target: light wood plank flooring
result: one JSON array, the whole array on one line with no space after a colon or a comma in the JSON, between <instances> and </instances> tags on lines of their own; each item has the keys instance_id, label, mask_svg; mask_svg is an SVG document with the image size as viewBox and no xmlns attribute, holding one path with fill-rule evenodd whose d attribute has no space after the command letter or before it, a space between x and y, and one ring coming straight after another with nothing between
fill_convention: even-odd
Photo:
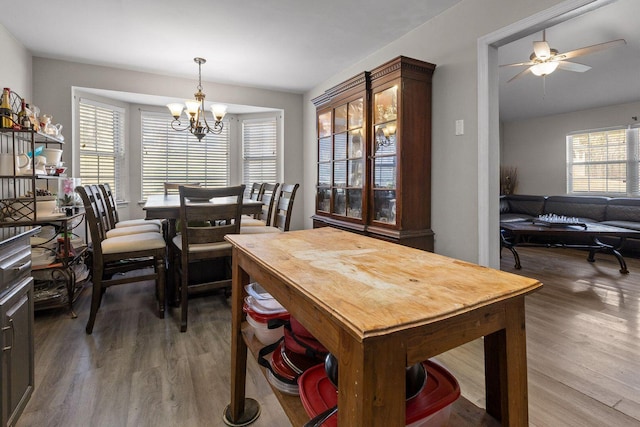
<instances>
[{"instance_id":1,"label":"light wood plank flooring","mask_svg":"<svg viewBox=\"0 0 640 427\"><path fill-rule=\"evenodd\" d=\"M179 331L177 309L170 310L164 321L154 315L153 284L148 282L111 288L106 293L92 336L85 335L84 328L88 316L90 292L86 290L77 303L78 319L72 319L62 311L36 314L36 389L17 426L220 426L222 411L229 401L230 308L222 294L190 299L189 330L182 335ZM504 270L536 278L544 283L544 289L526 298L527 313L530 426L640 426L640 259L627 259L630 275L621 275L614 257L600 254L594 264L588 263L583 251L524 248L519 250L523 267L520 271L513 270L513 259L508 251L503 252L502 266ZM458 379L464 396L480 406L484 405L482 340L478 340L439 356L438 360L450 369ZM262 416L253 426L290 426L254 360L249 357L247 395L257 398L262 404Z\"/></svg>"}]
</instances>

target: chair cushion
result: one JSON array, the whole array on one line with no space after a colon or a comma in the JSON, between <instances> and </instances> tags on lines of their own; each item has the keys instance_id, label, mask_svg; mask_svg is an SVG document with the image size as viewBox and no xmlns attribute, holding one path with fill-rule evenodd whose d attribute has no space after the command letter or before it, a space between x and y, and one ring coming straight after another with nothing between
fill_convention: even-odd
<instances>
[{"instance_id":1,"label":"chair cushion","mask_svg":"<svg viewBox=\"0 0 640 427\"><path fill-rule=\"evenodd\" d=\"M241 225L240 234L258 234L275 233L279 233L283 232L279 228L270 226L250 226L246 227L242 226Z\"/></svg>"},{"instance_id":2,"label":"chair cushion","mask_svg":"<svg viewBox=\"0 0 640 427\"><path fill-rule=\"evenodd\" d=\"M224 252L228 251L232 249L232 245L225 241L221 242L198 244L193 244L189 246L189 253L209 252L213 253L211 257L216 256L215 252ZM172 240L173 243L178 250L182 252L182 236L177 234Z\"/></svg>"},{"instance_id":3,"label":"chair cushion","mask_svg":"<svg viewBox=\"0 0 640 427\"><path fill-rule=\"evenodd\" d=\"M117 222L115 227L117 228L135 226L153 224L157 226L160 231L162 228L162 220L156 220L136 219L126 220Z\"/></svg>"},{"instance_id":4,"label":"chair cushion","mask_svg":"<svg viewBox=\"0 0 640 427\"><path fill-rule=\"evenodd\" d=\"M147 250L154 249L164 248L166 244L161 234L156 232L118 236L106 239L101 242L101 246L103 254L112 254Z\"/></svg>"},{"instance_id":5,"label":"chair cushion","mask_svg":"<svg viewBox=\"0 0 640 427\"><path fill-rule=\"evenodd\" d=\"M266 222L264 221L248 217L242 217L241 220L241 227L248 226L266 226Z\"/></svg>"},{"instance_id":6,"label":"chair cushion","mask_svg":"<svg viewBox=\"0 0 640 427\"><path fill-rule=\"evenodd\" d=\"M135 226L127 227L115 228L110 230L106 232L106 237L109 238L126 235L144 233L150 232L157 233L161 232L155 224L146 224L144 225Z\"/></svg>"}]
</instances>

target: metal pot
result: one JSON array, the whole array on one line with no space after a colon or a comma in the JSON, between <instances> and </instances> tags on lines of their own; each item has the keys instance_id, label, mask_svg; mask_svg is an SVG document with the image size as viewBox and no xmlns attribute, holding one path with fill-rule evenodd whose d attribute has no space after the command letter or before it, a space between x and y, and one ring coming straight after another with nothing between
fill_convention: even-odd
<instances>
[{"instance_id":1,"label":"metal pot","mask_svg":"<svg viewBox=\"0 0 640 427\"><path fill-rule=\"evenodd\" d=\"M417 363L406 368L406 385L405 389L406 397L406 401L418 395L423 388L426 382L427 374L425 369L422 363ZM328 377L333 384L337 387L338 373L338 362L333 354L329 353L325 360L325 368Z\"/></svg>"}]
</instances>

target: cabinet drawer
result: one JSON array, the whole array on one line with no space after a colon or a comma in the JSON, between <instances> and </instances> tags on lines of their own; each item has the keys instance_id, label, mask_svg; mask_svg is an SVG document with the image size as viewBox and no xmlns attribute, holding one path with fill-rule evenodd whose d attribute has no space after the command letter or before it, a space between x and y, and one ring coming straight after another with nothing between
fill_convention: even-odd
<instances>
[{"instance_id":1,"label":"cabinet drawer","mask_svg":"<svg viewBox=\"0 0 640 427\"><path fill-rule=\"evenodd\" d=\"M0 293L4 291L10 286L16 283L22 279L30 275L31 267L31 248L27 241L22 239L2 247L0 251Z\"/></svg>"}]
</instances>

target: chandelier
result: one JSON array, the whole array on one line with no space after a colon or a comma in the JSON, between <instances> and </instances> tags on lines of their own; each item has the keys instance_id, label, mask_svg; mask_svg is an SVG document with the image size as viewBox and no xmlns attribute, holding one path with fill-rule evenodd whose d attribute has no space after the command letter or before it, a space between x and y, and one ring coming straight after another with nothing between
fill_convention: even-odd
<instances>
[{"instance_id":1,"label":"chandelier","mask_svg":"<svg viewBox=\"0 0 640 427\"><path fill-rule=\"evenodd\" d=\"M226 106L221 104L215 104L211 106L211 111L215 122L211 127L207 121L205 111L206 111L204 101L206 95L202 92L201 75L201 67L206 61L206 59L197 57L193 59L198 65L199 73L197 91L194 95L196 100L187 100L184 105L180 103L171 103L167 105L174 119L171 124L172 129L179 131L189 130L200 141L207 133L220 134L223 128L223 124L222 120L226 113ZM183 127L179 119L185 107L189 120L189 125Z\"/></svg>"}]
</instances>

